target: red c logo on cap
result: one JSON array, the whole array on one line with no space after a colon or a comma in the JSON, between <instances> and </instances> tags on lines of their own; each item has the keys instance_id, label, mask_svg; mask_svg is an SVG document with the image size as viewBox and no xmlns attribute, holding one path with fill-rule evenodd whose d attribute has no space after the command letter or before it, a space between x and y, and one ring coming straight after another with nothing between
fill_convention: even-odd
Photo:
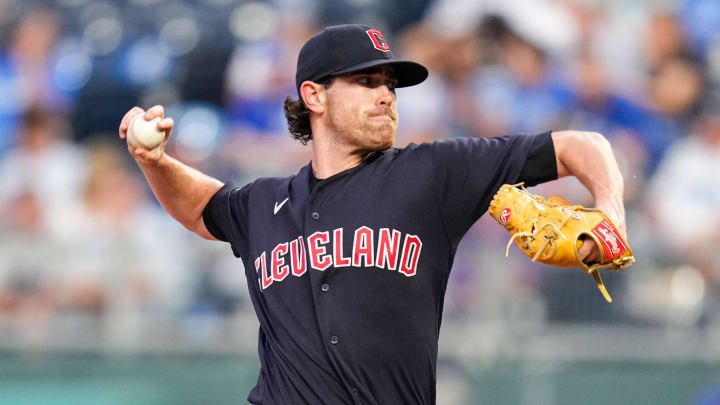
<instances>
[{"instance_id":1,"label":"red c logo on cap","mask_svg":"<svg viewBox=\"0 0 720 405\"><path fill-rule=\"evenodd\" d=\"M385 52L389 52L390 48L389 44L383 39L382 33L378 30L374 29L371 29L366 31L372 42L374 47L379 50Z\"/></svg>"}]
</instances>

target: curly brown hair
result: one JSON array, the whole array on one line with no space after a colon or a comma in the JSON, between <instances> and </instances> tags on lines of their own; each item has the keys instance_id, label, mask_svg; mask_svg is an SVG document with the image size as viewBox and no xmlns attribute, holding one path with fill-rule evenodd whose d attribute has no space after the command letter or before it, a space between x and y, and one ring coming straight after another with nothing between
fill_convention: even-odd
<instances>
[{"instance_id":1,"label":"curly brown hair","mask_svg":"<svg viewBox=\"0 0 720 405\"><path fill-rule=\"evenodd\" d=\"M284 113L288 124L288 128L293 138L305 145L312 139L312 129L310 123L310 112L301 98L296 99L288 95L284 102ZM315 82L322 85L326 88L329 88L333 81L334 76L329 76Z\"/></svg>"}]
</instances>

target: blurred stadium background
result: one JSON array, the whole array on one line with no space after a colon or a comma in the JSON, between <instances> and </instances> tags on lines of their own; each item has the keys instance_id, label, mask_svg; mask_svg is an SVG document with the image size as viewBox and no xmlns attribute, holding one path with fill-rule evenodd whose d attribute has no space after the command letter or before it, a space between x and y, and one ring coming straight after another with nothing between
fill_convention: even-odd
<instances>
[{"instance_id":1,"label":"blurred stadium background","mask_svg":"<svg viewBox=\"0 0 720 405\"><path fill-rule=\"evenodd\" d=\"M429 81L398 92L401 121L397 144L465 136L487 136L565 128L600 131L610 139L625 176L629 238L639 262L626 272L604 275L615 303L606 304L590 278L581 272L532 265L517 249L505 260L506 231L483 217L460 246L445 302L438 375L438 404L720 404L720 2L716 0L290 0L258 1L220 0L0 0L0 404L241 404L257 378L256 323L241 266L224 244L205 241L184 230L160 208L116 133L120 119L130 107L164 104L177 125L169 150L176 157L223 180L243 183L261 176L292 174L310 159L309 149L289 138L281 108L284 97L294 94L295 57L302 43L323 25L352 22L372 24L388 35L397 55L421 61L432 71ZM591 196L572 178L534 188L537 193L562 195L572 201L592 206Z\"/></svg>"}]
</instances>

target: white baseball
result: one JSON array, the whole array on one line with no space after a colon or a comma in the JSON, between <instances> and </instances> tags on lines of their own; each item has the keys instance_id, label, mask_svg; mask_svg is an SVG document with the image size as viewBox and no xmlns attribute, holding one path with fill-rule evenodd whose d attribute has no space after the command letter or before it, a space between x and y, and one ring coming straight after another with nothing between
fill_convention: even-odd
<instances>
[{"instance_id":1,"label":"white baseball","mask_svg":"<svg viewBox=\"0 0 720 405\"><path fill-rule=\"evenodd\" d=\"M150 150L155 148L162 143L165 137L165 131L159 130L157 126L161 119L159 116L150 121L148 121L143 118L144 114L140 113L133 117L128 127L127 134L127 138L131 145Z\"/></svg>"}]
</instances>

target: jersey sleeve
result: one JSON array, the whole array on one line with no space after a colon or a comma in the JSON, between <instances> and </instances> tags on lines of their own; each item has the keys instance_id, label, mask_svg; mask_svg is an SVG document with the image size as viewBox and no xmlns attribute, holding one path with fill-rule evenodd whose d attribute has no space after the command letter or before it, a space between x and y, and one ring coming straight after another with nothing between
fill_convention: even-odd
<instances>
[{"instance_id":1,"label":"jersey sleeve","mask_svg":"<svg viewBox=\"0 0 720 405\"><path fill-rule=\"evenodd\" d=\"M487 209L494 195L503 184L513 184L525 181L531 186L558 177L550 132L537 135L513 135L491 138L460 138L432 143L432 157L435 174L435 187L436 197L449 237L457 242L467 230Z\"/></svg>"},{"instance_id":2,"label":"jersey sleeve","mask_svg":"<svg viewBox=\"0 0 720 405\"><path fill-rule=\"evenodd\" d=\"M518 182L524 182L527 187L529 187L549 181L554 180L558 178L557 165L554 146L550 131L534 136L528 155L518 179Z\"/></svg>"},{"instance_id":3,"label":"jersey sleeve","mask_svg":"<svg viewBox=\"0 0 720 405\"><path fill-rule=\"evenodd\" d=\"M203 212L203 220L206 227L211 234L219 240L229 242L235 256L244 258L246 256L248 243L247 233L248 225L248 203L250 184L240 188L236 187L231 183L227 183L210 199Z\"/></svg>"}]
</instances>

